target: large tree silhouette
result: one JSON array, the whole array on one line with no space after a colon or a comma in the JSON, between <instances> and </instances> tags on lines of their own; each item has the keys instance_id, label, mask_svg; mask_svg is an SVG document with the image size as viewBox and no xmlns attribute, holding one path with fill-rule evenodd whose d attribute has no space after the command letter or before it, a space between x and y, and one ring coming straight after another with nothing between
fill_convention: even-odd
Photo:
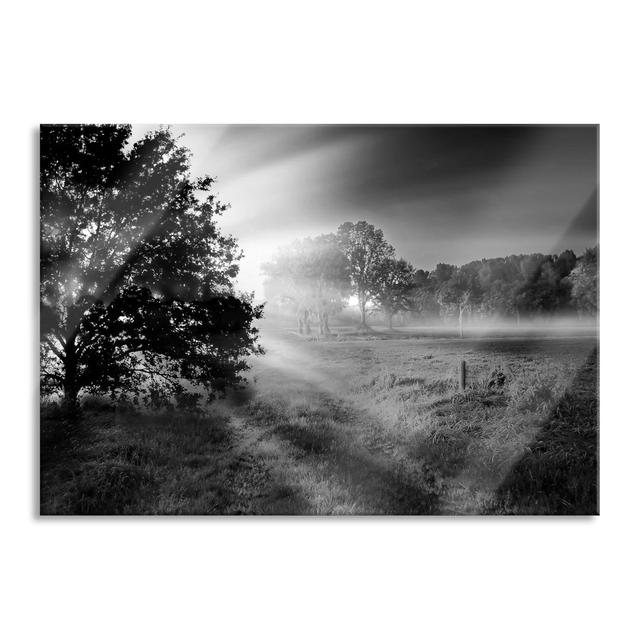
<instances>
[{"instance_id":1,"label":"large tree silhouette","mask_svg":"<svg viewBox=\"0 0 640 640\"><path fill-rule=\"evenodd\" d=\"M212 191L214 180L210 177L195 178L190 175L190 154L167 129L157 130L131 145L131 126L42 126L41 131L41 382L44 393L63 392L66 403L75 406L82 391L118 395L124 393L160 401L176 396L182 402L195 402L200 386L210 400L229 385L241 383L247 355L260 350L252 323L262 313L249 296L234 294L233 283L241 253L234 238L222 235L215 220L227 208Z\"/></svg>"}]
</instances>

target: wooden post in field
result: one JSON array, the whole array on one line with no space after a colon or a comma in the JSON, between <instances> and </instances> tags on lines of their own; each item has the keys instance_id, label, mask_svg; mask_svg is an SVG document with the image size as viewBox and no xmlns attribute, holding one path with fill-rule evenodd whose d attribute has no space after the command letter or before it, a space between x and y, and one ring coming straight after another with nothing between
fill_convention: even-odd
<instances>
[{"instance_id":1,"label":"wooden post in field","mask_svg":"<svg viewBox=\"0 0 640 640\"><path fill-rule=\"evenodd\" d=\"M465 360L461 360L459 368L459 386L461 391L464 391L466 384L466 364Z\"/></svg>"}]
</instances>

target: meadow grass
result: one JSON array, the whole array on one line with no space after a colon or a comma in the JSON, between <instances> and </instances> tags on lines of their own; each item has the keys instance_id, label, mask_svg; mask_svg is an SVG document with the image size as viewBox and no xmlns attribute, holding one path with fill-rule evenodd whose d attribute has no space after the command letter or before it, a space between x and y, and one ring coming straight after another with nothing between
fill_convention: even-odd
<instances>
[{"instance_id":1,"label":"meadow grass","mask_svg":"<svg viewBox=\"0 0 640 640\"><path fill-rule=\"evenodd\" d=\"M552 514L597 513L597 358L592 341L515 341L429 340L405 336L391 339L341 336L340 340L301 341L293 337L279 338L268 345L266 357L254 363L255 382L248 391L199 413L172 412L152 413L93 400L85 401L81 419L69 420L53 405L41 407L41 513L46 514ZM456 365L461 357L468 362L469 386L463 391L457 388Z\"/></svg>"},{"instance_id":2,"label":"meadow grass","mask_svg":"<svg viewBox=\"0 0 640 640\"><path fill-rule=\"evenodd\" d=\"M455 367L450 367L451 375L441 377L406 375L385 369L357 388L364 401L374 400L378 415L385 416L385 437L391 443L396 456L424 462L438 481L439 512L462 514L594 514L598 512L598 378L597 353L595 349L576 359L574 353L547 359L515 354L499 359L483 357L476 353L464 353L474 373L469 388L459 391L455 378Z\"/></svg>"},{"instance_id":3,"label":"meadow grass","mask_svg":"<svg viewBox=\"0 0 640 640\"><path fill-rule=\"evenodd\" d=\"M270 477L265 458L243 445L242 441L230 426L230 419L224 415L172 413L145 414L132 408L97 407L92 402L77 421L67 422L53 408L44 408L41 418L41 514L113 515L148 514L192 514L296 513L305 508L295 491Z\"/></svg>"}]
</instances>

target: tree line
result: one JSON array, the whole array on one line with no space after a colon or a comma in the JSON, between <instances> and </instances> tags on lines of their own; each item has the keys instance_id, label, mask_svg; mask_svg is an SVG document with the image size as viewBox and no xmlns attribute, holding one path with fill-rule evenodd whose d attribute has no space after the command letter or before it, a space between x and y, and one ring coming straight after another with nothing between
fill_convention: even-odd
<instances>
[{"instance_id":1,"label":"tree line","mask_svg":"<svg viewBox=\"0 0 640 640\"><path fill-rule=\"evenodd\" d=\"M569 249L557 255L540 253L476 260L460 266L440 262L432 271L415 268L406 260L397 256L394 248L385 238L382 230L365 221L341 224L337 232L299 240L279 250L272 260L263 265L265 293L267 299L295 311L299 333L308 334L314 322L320 335L329 333L329 318L345 307L352 296L356 298L360 316L359 328L368 330L367 315L375 311L383 313L390 329L396 315L400 313L419 319L458 320L459 335L464 336L464 319L470 315L484 319L511 319L519 325L521 318L547 317L569 312L582 316L596 314L598 310L598 247L590 248L578 257Z\"/></svg>"}]
</instances>

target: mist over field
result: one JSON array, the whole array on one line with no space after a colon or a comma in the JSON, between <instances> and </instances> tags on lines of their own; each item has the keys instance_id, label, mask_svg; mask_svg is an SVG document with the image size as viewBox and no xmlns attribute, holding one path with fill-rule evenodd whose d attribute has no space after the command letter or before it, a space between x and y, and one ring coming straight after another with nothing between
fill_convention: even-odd
<instances>
[{"instance_id":1,"label":"mist over field","mask_svg":"<svg viewBox=\"0 0 640 640\"><path fill-rule=\"evenodd\" d=\"M599 290L597 126L200 126L56 125L41 130L41 510L43 514L134 514L497 515L598 513L598 386Z\"/></svg>"}]
</instances>

